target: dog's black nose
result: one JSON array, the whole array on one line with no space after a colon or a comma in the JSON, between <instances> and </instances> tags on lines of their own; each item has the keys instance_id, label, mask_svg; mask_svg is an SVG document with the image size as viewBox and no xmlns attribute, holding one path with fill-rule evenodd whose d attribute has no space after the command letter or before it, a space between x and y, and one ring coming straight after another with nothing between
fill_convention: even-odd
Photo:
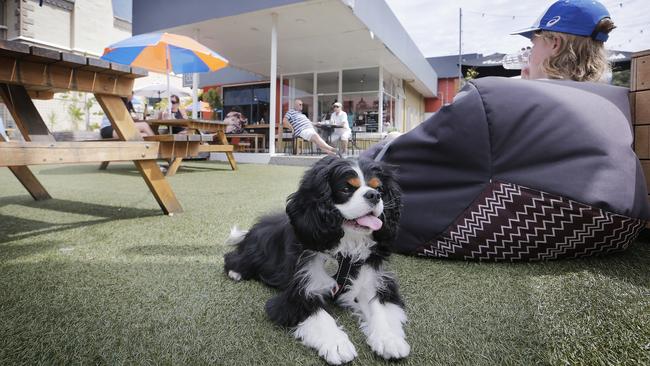
<instances>
[{"instance_id":1,"label":"dog's black nose","mask_svg":"<svg viewBox=\"0 0 650 366\"><path fill-rule=\"evenodd\" d=\"M380 193L377 191L373 189L366 192L363 197L369 202L372 204L377 204L379 201L381 197Z\"/></svg>"}]
</instances>

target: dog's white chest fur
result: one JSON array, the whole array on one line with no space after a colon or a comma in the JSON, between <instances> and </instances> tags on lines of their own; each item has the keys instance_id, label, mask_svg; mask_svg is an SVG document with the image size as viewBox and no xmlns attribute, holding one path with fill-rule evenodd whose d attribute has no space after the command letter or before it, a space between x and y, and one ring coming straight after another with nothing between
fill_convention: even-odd
<instances>
[{"instance_id":1,"label":"dog's white chest fur","mask_svg":"<svg viewBox=\"0 0 650 366\"><path fill-rule=\"evenodd\" d=\"M371 255L371 249L376 243L373 239L371 233L363 232L357 230L344 227L344 235L341 239L339 245L329 252L334 256L340 254L345 257L350 257L352 262L364 261Z\"/></svg>"}]
</instances>

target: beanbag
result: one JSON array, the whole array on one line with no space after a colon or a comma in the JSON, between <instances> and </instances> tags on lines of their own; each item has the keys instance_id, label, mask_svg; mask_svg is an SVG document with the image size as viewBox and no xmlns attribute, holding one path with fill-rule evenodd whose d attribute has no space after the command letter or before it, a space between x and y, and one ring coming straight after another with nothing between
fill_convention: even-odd
<instances>
[{"instance_id":1,"label":"beanbag","mask_svg":"<svg viewBox=\"0 0 650 366\"><path fill-rule=\"evenodd\" d=\"M525 261L580 257L624 250L634 241L650 216L645 179L639 162L634 152L627 89L603 84L566 81L521 80L489 77L472 81L461 90L452 103L414 129L388 143L369 149L364 155L397 166L399 182L403 190L403 213L395 250L401 253L435 257L495 261Z\"/></svg>"}]
</instances>

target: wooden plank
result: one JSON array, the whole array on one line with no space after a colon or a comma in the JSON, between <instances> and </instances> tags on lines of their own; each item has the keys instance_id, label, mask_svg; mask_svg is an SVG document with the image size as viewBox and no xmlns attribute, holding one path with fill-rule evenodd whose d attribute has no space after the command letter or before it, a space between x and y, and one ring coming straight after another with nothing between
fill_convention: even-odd
<instances>
[{"instance_id":1,"label":"wooden plank","mask_svg":"<svg viewBox=\"0 0 650 366\"><path fill-rule=\"evenodd\" d=\"M132 141L99 141L97 142L54 142L50 143L36 142L8 142L0 143L0 166L43 165L52 164L81 163L111 161L120 161L154 159L158 157L158 142Z\"/></svg>"},{"instance_id":2,"label":"wooden plank","mask_svg":"<svg viewBox=\"0 0 650 366\"><path fill-rule=\"evenodd\" d=\"M61 55L60 62L56 65L66 66L72 68L78 68L87 65L87 57L79 55L66 52L62 52Z\"/></svg>"},{"instance_id":3,"label":"wooden plank","mask_svg":"<svg viewBox=\"0 0 650 366\"><path fill-rule=\"evenodd\" d=\"M53 99L54 93L54 91L46 90L47 91L33 90L28 90L28 94L32 100L36 99L41 100L49 100Z\"/></svg>"},{"instance_id":4,"label":"wooden plank","mask_svg":"<svg viewBox=\"0 0 650 366\"><path fill-rule=\"evenodd\" d=\"M650 124L650 90L646 90L633 93L634 98L633 109L633 120L635 125Z\"/></svg>"},{"instance_id":5,"label":"wooden plank","mask_svg":"<svg viewBox=\"0 0 650 366\"><path fill-rule=\"evenodd\" d=\"M30 46L30 56L26 59L33 60L38 62L47 63L52 63L60 61L61 53L58 51L50 49L37 46Z\"/></svg>"},{"instance_id":6,"label":"wooden plank","mask_svg":"<svg viewBox=\"0 0 650 366\"><path fill-rule=\"evenodd\" d=\"M0 55L9 55L14 57L18 57L25 56L29 55L30 51L29 45L25 44L21 42L14 41L0 40Z\"/></svg>"},{"instance_id":7,"label":"wooden plank","mask_svg":"<svg viewBox=\"0 0 650 366\"><path fill-rule=\"evenodd\" d=\"M110 65L110 70L117 72L121 74L128 74L131 72L131 68L127 65L124 65L116 63L111 62Z\"/></svg>"},{"instance_id":8,"label":"wooden plank","mask_svg":"<svg viewBox=\"0 0 650 366\"><path fill-rule=\"evenodd\" d=\"M644 56L636 57L632 59L632 66L631 77L632 77L630 90L635 91L650 90L650 54Z\"/></svg>"},{"instance_id":9,"label":"wooden plank","mask_svg":"<svg viewBox=\"0 0 650 366\"><path fill-rule=\"evenodd\" d=\"M20 84L31 90L48 91L69 90L126 96L130 95L133 88L134 78L127 74L107 74L95 71L84 70L67 66L63 63L47 63L27 61L5 56L0 56L0 83Z\"/></svg>"},{"instance_id":10,"label":"wooden plank","mask_svg":"<svg viewBox=\"0 0 650 366\"><path fill-rule=\"evenodd\" d=\"M9 169L35 200L44 200L52 198L44 187L27 166L8 166ZM7 140L5 140L4 136L0 134L0 144Z\"/></svg>"},{"instance_id":11,"label":"wooden plank","mask_svg":"<svg viewBox=\"0 0 650 366\"><path fill-rule=\"evenodd\" d=\"M167 170L166 176L171 176L175 175L177 171L180 167L183 159L181 158L175 158L169 165L168 169Z\"/></svg>"},{"instance_id":12,"label":"wooden plank","mask_svg":"<svg viewBox=\"0 0 650 366\"><path fill-rule=\"evenodd\" d=\"M201 144L199 148L200 153L201 152L233 152L234 146L232 145L217 145Z\"/></svg>"},{"instance_id":13,"label":"wooden plank","mask_svg":"<svg viewBox=\"0 0 650 366\"><path fill-rule=\"evenodd\" d=\"M237 166L232 150L232 146L228 143L227 139L223 130L221 130L216 133L215 140L220 144L223 146L230 146L231 151L229 151L225 152L226 155L232 170L237 170Z\"/></svg>"},{"instance_id":14,"label":"wooden plank","mask_svg":"<svg viewBox=\"0 0 650 366\"><path fill-rule=\"evenodd\" d=\"M148 76L148 71L145 69L138 67L132 67L131 70L131 76L136 78L139 77L144 77Z\"/></svg>"},{"instance_id":15,"label":"wooden plank","mask_svg":"<svg viewBox=\"0 0 650 366\"><path fill-rule=\"evenodd\" d=\"M27 90L22 86L18 85L0 84L0 96L4 101L7 108L10 112L16 124L20 130L23 136L26 141L54 141L54 137L50 133L39 113L28 94Z\"/></svg>"},{"instance_id":16,"label":"wooden plank","mask_svg":"<svg viewBox=\"0 0 650 366\"><path fill-rule=\"evenodd\" d=\"M35 200L39 201L44 200L51 199L50 195L44 187L27 166L8 166L10 170Z\"/></svg>"},{"instance_id":17,"label":"wooden plank","mask_svg":"<svg viewBox=\"0 0 650 366\"><path fill-rule=\"evenodd\" d=\"M171 142L160 142L158 158L163 159L174 159L179 157L184 158L189 158L198 156L200 152L200 142L176 141Z\"/></svg>"},{"instance_id":18,"label":"wooden plank","mask_svg":"<svg viewBox=\"0 0 650 366\"><path fill-rule=\"evenodd\" d=\"M146 136L145 135L144 140L149 141L159 141L163 142L178 141L193 141L198 142L202 141L201 135L177 134L166 134L162 135Z\"/></svg>"},{"instance_id":19,"label":"wooden plank","mask_svg":"<svg viewBox=\"0 0 650 366\"><path fill-rule=\"evenodd\" d=\"M634 126L634 149L639 159L650 159L650 126Z\"/></svg>"},{"instance_id":20,"label":"wooden plank","mask_svg":"<svg viewBox=\"0 0 650 366\"><path fill-rule=\"evenodd\" d=\"M86 66L82 67L84 70L91 71L96 71L101 72L109 70L111 64L107 61L92 57L87 57L87 62Z\"/></svg>"},{"instance_id":21,"label":"wooden plank","mask_svg":"<svg viewBox=\"0 0 650 366\"><path fill-rule=\"evenodd\" d=\"M134 163L161 208L165 214L181 213L183 210L169 184L162 174L155 160L135 160ZM121 98L113 95L95 94L97 100L111 122L114 129L121 139L129 141L142 141L142 138L134 123Z\"/></svg>"}]
</instances>

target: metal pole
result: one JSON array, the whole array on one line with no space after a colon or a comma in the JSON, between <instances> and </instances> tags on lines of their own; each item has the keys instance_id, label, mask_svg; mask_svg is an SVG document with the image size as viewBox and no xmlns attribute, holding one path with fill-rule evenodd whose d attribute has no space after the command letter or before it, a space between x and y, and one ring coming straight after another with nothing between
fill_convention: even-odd
<instances>
[{"instance_id":1,"label":"metal pole","mask_svg":"<svg viewBox=\"0 0 650 366\"><path fill-rule=\"evenodd\" d=\"M459 36L458 57L458 67L459 85L459 89L462 85L462 81L463 77L462 72L462 22L462 8L459 8Z\"/></svg>"},{"instance_id":2,"label":"metal pole","mask_svg":"<svg viewBox=\"0 0 650 366\"><path fill-rule=\"evenodd\" d=\"M192 76L192 104L193 106L192 111L192 115L193 119L198 119L200 108L198 101L198 73L194 72ZM199 30L198 27L195 31L195 40L200 43L199 36Z\"/></svg>"},{"instance_id":3,"label":"metal pole","mask_svg":"<svg viewBox=\"0 0 650 366\"><path fill-rule=\"evenodd\" d=\"M275 139L276 117L276 111L277 95L276 91L277 79L277 32L278 14L273 12L272 17L271 44L271 59L270 82L270 93L269 138L269 151L270 155L275 154ZM279 131L283 131L281 127Z\"/></svg>"}]
</instances>

